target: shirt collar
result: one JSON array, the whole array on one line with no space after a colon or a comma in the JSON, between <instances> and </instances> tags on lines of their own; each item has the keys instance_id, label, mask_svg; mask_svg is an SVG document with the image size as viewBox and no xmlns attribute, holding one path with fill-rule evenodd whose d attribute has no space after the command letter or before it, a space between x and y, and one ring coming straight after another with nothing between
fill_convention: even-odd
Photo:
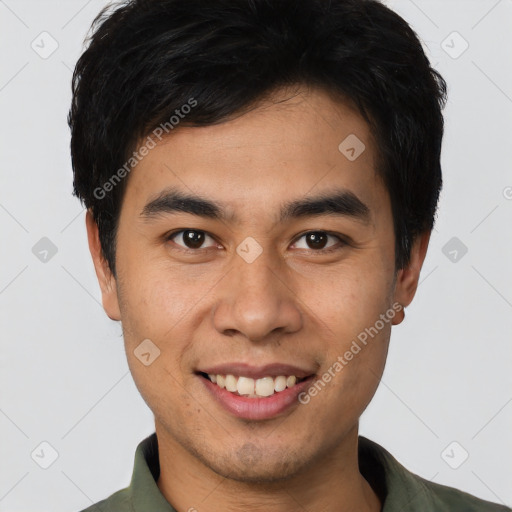
<instances>
[{"instance_id":1,"label":"shirt collar","mask_svg":"<svg viewBox=\"0 0 512 512\"><path fill-rule=\"evenodd\" d=\"M435 497L425 484L425 480L409 471L403 466L386 450L378 444L362 436L359 436L359 457L360 471L380 496L383 505L382 512L391 512L399 510L430 512L438 512L440 508Z\"/></svg>"},{"instance_id":2,"label":"shirt collar","mask_svg":"<svg viewBox=\"0 0 512 512\"><path fill-rule=\"evenodd\" d=\"M144 512L150 510L153 512L176 512L161 493L157 485L160 472L158 449L158 443L156 433L154 433L138 444L135 455L134 467L131 482L129 488L129 497L134 512Z\"/></svg>"}]
</instances>

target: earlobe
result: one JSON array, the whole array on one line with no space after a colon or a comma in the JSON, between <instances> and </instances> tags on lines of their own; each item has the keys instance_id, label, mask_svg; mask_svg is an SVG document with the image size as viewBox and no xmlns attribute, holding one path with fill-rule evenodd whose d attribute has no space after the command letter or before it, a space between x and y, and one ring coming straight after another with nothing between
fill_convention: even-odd
<instances>
[{"instance_id":1,"label":"earlobe","mask_svg":"<svg viewBox=\"0 0 512 512\"><path fill-rule=\"evenodd\" d=\"M93 260L96 274L100 287L102 295L102 301L103 307L109 318L117 321L121 320L121 317L118 298L116 280L111 271L107 262L103 256L100 243L98 227L93 217L91 210L89 208L86 213L86 227L90 252Z\"/></svg>"},{"instance_id":2,"label":"earlobe","mask_svg":"<svg viewBox=\"0 0 512 512\"><path fill-rule=\"evenodd\" d=\"M393 320L393 325L397 325L403 321L405 316L405 312L404 308L409 305L412 301L416 292L419 280L421 270L426 254L430 238L431 232L427 231L418 235L415 239L412 246L409 262L406 266L398 271L395 286L394 301L402 306L400 310Z\"/></svg>"},{"instance_id":3,"label":"earlobe","mask_svg":"<svg viewBox=\"0 0 512 512\"><path fill-rule=\"evenodd\" d=\"M398 325L404 321L405 317L405 309L404 305L397 302L396 301L393 305L393 309L394 309L396 313L391 322L392 325Z\"/></svg>"}]
</instances>

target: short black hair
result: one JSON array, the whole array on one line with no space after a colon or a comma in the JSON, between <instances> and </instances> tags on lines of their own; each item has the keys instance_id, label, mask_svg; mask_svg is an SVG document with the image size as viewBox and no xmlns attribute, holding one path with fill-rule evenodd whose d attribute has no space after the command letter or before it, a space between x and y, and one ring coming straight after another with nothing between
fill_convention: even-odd
<instances>
[{"instance_id":1,"label":"short black hair","mask_svg":"<svg viewBox=\"0 0 512 512\"><path fill-rule=\"evenodd\" d=\"M442 180L440 158L443 129L442 111L446 102L446 82L431 66L418 37L404 19L376 0L132 0L104 8L93 22L88 47L77 62L72 81L72 103L68 118L71 134L71 151L74 176L74 193L91 212L98 226L103 255L115 277L116 231L128 173L140 155L134 154L142 138L163 128L168 132L177 127L218 124L242 113L280 87L305 86L318 87L353 104L368 123L376 142L379 159L377 173L382 177L390 196L395 232L395 268L401 269L409 262L411 245L417 235L433 228Z\"/></svg>"}]
</instances>

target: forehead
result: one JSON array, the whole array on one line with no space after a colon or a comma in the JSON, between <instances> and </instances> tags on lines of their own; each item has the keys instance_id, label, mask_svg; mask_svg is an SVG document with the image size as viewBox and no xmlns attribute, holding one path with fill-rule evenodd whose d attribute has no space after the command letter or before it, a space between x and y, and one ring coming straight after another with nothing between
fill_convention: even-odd
<instances>
[{"instance_id":1,"label":"forehead","mask_svg":"<svg viewBox=\"0 0 512 512\"><path fill-rule=\"evenodd\" d=\"M334 99L322 90L309 89L291 94L284 90L278 91L270 98L255 106L247 112L215 125L187 127L178 127L163 138L144 156L130 173L122 208L139 215L146 203L166 188L173 187L182 191L216 199L226 204L231 214L238 210L249 212L267 212L285 199L293 199L311 194L326 193L330 188L347 189L366 202L375 202L375 195L383 192L375 173L376 149L367 123L351 105Z\"/></svg>"}]
</instances>

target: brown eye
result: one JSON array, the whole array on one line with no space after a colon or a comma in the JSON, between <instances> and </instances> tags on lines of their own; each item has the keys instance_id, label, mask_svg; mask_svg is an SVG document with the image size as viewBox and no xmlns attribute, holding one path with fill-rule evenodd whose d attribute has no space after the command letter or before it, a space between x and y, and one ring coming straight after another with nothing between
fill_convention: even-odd
<instances>
[{"instance_id":1,"label":"brown eye","mask_svg":"<svg viewBox=\"0 0 512 512\"><path fill-rule=\"evenodd\" d=\"M215 241L208 235L203 231L190 229L186 229L173 233L168 239L180 246L189 249L196 249L205 248L207 247L202 247L206 240L210 239L212 243L210 246L215 245Z\"/></svg>"},{"instance_id":2,"label":"brown eye","mask_svg":"<svg viewBox=\"0 0 512 512\"><path fill-rule=\"evenodd\" d=\"M322 232L311 232L306 235L306 242L310 248L315 249L323 249L327 243L328 239L328 235Z\"/></svg>"},{"instance_id":3,"label":"brown eye","mask_svg":"<svg viewBox=\"0 0 512 512\"><path fill-rule=\"evenodd\" d=\"M336 249L336 245L342 247L345 245L344 241L341 237L322 231L312 231L303 235L295 242L294 247L300 249L312 249L315 251L328 251L332 249Z\"/></svg>"}]
</instances>

